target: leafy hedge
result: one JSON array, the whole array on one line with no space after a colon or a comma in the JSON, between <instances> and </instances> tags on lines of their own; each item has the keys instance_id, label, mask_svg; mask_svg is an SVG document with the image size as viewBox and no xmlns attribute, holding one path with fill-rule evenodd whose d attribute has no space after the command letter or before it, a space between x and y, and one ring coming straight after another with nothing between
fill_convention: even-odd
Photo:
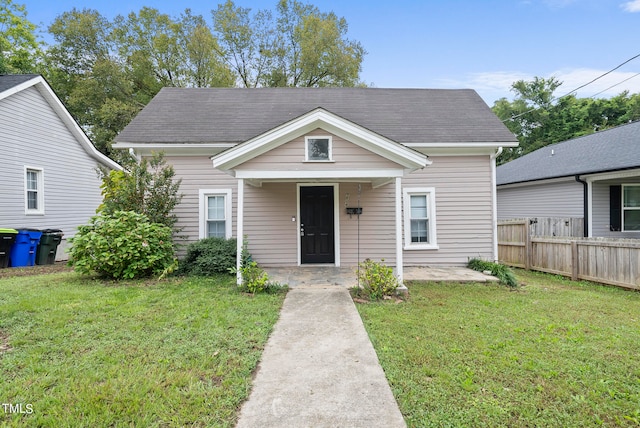
<instances>
[{"instance_id":1,"label":"leafy hedge","mask_svg":"<svg viewBox=\"0 0 640 428\"><path fill-rule=\"evenodd\" d=\"M227 239L211 237L189 244L185 258L181 260L179 273L184 275L207 276L223 273L230 273L232 269L236 268L236 261L237 243L236 239Z\"/></svg>"},{"instance_id":2,"label":"leafy hedge","mask_svg":"<svg viewBox=\"0 0 640 428\"><path fill-rule=\"evenodd\" d=\"M112 214L104 214L92 217L90 224L78 227L78 232L71 240L70 259L69 264L74 266L75 270L84 274L96 273L103 276L115 279L129 279L153 276L160 276L172 272L177 266L172 238L172 229L162 224L150 222L147 216L130 211L117 211Z\"/></svg>"}]
</instances>

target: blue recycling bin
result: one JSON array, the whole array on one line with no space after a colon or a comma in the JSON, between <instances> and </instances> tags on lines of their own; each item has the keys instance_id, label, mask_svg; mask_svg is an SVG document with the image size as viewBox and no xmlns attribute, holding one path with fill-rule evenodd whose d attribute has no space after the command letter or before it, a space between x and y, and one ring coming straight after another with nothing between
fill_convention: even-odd
<instances>
[{"instance_id":1,"label":"blue recycling bin","mask_svg":"<svg viewBox=\"0 0 640 428\"><path fill-rule=\"evenodd\" d=\"M35 266L37 246L42 235L42 232L36 229L18 229L18 233L10 251L10 266L14 267Z\"/></svg>"}]
</instances>

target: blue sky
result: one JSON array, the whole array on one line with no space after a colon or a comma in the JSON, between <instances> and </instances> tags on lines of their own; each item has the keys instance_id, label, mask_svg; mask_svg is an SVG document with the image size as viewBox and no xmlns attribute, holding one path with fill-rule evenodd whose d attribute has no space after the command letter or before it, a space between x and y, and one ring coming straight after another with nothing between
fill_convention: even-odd
<instances>
[{"instance_id":1,"label":"blue sky","mask_svg":"<svg viewBox=\"0 0 640 428\"><path fill-rule=\"evenodd\" d=\"M529 80L536 76L547 78L554 76L564 83L555 94L560 96L586 83L640 53L640 0L344 0L302 0L317 6L324 12L332 11L346 19L349 25L349 38L360 41L368 52L363 63L362 80L377 87L446 88L471 88L476 90L490 106L501 97L512 99L511 84L518 79ZM46 28L56 16L75 7L96 9L110 19L117 15L139 10L144 6L153 7L172 16L178 16L186 7L210 20L210 10L224 0L192 0L187 2L158 0L13 0L25 5L31 21ZM579 97L601 96L611 97L626 89L633 93L640 91L640 59L636 59L578 92ZM277 1L235 0L235 5L255 9L274 9Z\"/></svg>"}]
</instances>

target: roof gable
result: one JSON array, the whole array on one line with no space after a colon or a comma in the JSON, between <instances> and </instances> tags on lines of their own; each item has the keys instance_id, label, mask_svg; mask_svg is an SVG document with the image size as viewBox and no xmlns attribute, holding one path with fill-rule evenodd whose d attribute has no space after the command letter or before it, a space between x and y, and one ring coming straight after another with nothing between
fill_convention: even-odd
<instances>
[{"instance_id":1,"label":"roof gable","mask_svg":"<svg viewBox=\"0 0 640 428\"><path fill-rule=\"evenodd\" d=\"M432 164L425 155L399 144L323 109L318 108L266 132L244 143L238 145L214 157L213 162L214 167L223 170L230 170L294 139L311 132L318 128L325 130L406 168L414 170Z\"/></svg>"},{"instance_id":2,"label":"roof gable","mask_svg":"<svg viewBox=\"0 0 640 428\"><path fill-rule=\"evenodd\" d=\"M498 185L508 184L570 176L591 174L640 167L640 121L547 146L546 146L498 167L496 171Z\"/></svg>"},{"instance_id":3,"label":"roof gable","mask_svg":"<svg viewBox=\"0 0 640 428\"><path fill-rule=\"evenodd\" d=\"M52 89L43 77L39 75L27 74L29 75L0 75L0 100L7 98L12 95L34 86L60 118L74 136L84 150L92 157L103 165L113 169L122 169L122 167L112 160L97 150L84 132L70 114Z\"/></svg>"},{"instance_id":4,"label":"roof gable","mask_svg":"<svg viewBox=\"0 0 640 428\"><path fill-rule=\"evenodd\" d=\"M240 143L251 139L317 108L321 108L388 139L402 144L417 143L494 143L498 145L517 145L515 138L474 90L349 88L164 88L156 96L116 138L117 148L135 144L161 144Z\"/></svg>"}]
</instances>

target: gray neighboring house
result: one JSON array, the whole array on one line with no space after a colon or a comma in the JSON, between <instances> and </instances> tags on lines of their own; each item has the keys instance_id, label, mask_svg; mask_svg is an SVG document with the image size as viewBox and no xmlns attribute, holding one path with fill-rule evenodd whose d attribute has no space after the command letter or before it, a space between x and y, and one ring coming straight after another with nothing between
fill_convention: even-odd
<instances>
[{"instance_id":1,"label":"gray neighboring house","mask_svg":"<svg viewBox=\"0 0 640 428\"><path fill-rule=\"evenodd\" d=\"M498 218L503 219L534 217L580 217L585 219L585 236L593 237L640 238L640 122L634 122L625 125L544 147L497 168Z\"/></svg>"},{"instance_id":2,"label":"gray neighboring house","mask_svg":"<svg viewBox=\"0 0 640 428\"><path fill-rule=\"evenodd\" d=\"M384 89L358 88L265 88L255 89L221 88L196 89L164 88L116 138L115 148L134 150L137 156L150 156L153 151L163 151L181 181L182 202L177 208L179 223L190 242L207 236L246 237L254 259L266 267L315 265L356 266L359 258L385 259L402 279L403 265L462 266L472 257L497 259L495 179L495 157L502 146L517 146L517 141L474 90Z\"/></svg>"},{"instance_id":3,"label":"gray neighboring house","mask_svg":"<svg viewBox=\"0 0 640 428\"><path fill-rule=\"evenodd\" d=\"M64 237L57 254L57 260L66 258L64 251L68 238L74 236L79 225L86 224L102 200L100 186L101 182L95 171L99 165L119 169L119 165L97 151L91 142L71 116L43 77L39 75L0 75L0 227L17 228L62 229Z\"/></svg>"}]
</instances>

